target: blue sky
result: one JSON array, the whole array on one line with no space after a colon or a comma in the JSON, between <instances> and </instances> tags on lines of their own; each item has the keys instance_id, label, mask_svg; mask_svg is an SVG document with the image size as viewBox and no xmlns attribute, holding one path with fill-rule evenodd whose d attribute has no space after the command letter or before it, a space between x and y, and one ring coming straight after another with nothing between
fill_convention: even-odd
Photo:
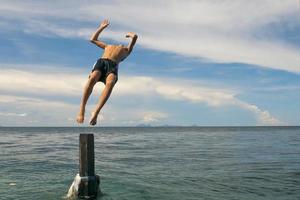
<instances>
[{"instance_id":1,"label":"blue sky","mask_svg":"<svg viewBox=\"0 0 300 200\"><path fill-rule=\"evenodd\" d=\"M129 31L136 32L139 36L136 47L130 57L120 64L119 79L111 97L101 113L98 125L103 126L134 126L140 124L163 125L235 126L244 125L300 125L300 6L297 0L276 1L268 0L206 1L181 1L177 0L163 1L89 1L89 5L84 1L4 1L0 1L0 125L9 126L77 126L74 120L78 110L84 84L93 64L103 51L87 40L103 19L108 18L111 24L100 37L107 43L118 44L128 44L125 34ZM88 103L85 125L88 125L88 120L103 87L100 82L96 87Z\"/></svg>"}]
</instances>

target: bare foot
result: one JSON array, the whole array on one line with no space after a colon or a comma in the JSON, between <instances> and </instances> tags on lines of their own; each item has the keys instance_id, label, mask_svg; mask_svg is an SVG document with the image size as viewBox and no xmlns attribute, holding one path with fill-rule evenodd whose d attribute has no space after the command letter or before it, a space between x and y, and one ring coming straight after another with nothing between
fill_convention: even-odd
<instances>
[{"instance_id":1,"label":"bare foot","mask_svg":"<svg viewBox=\"0 0 300 200\"><path fill-rule=\"evenodd\" d=\"M76 121L81 124L84 122L84 114L80 113L77 115Z\"/></svg>"},{"instance_id":2,"label":"bare foot","mask_svg":"<svg viewBox=\"0 0 300 200\"><path fill-rule=\"evenodd\" d=\"M94 111L92 114L92 116L90 120L90 125L94 126L95 124L96 126L97 121L98 113L97 115Z\"/></svg>"}]
</instances>

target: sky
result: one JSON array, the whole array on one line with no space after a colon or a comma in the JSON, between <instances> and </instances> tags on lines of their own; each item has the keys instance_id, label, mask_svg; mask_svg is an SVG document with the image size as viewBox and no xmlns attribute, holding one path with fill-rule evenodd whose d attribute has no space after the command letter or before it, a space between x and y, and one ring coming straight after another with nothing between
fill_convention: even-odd
<instances>
[{"instance_id":1,"label":"sky","mask_svg":"<svg viewBox=\"0 0 300 200\"><path fill-rule=\"evenodd\" d=\"M139 37L136 45L130 56L119 65L119 79L108 102L102 110L98 119L98 126L134 126L142 124L156 126L172 125L187 126L255 126L300 125L300 2L296 0L275 1L271 0L192 0L186 1L176 0L156 1L122 0L98 1L69 0L59 1L15 0L7 1L0 0L0 126L79 126L75 122L83 89L93 65L103 52L100 48L89 42L89 38L97 28L103 19L110 19L110 26L102 32L99 38L109 44L128 44L129 40L124 35L130 31L137 33ZM104 86L99 82L95 87L87 106L84 126L88 125L89 119Z\"/></svg>"}]
</instances>

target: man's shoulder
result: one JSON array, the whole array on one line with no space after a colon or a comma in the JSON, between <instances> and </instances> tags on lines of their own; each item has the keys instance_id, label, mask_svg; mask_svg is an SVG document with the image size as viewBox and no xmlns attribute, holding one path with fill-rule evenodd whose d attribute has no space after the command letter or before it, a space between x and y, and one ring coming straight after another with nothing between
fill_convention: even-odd
<instances>
[{"instance_id":1,"label":"man's shoulder","mask_svg":"<svg viewBox=\"0 0 300 200\"><path fill-rule=\"evenodd\" d=\"M115 45L107 44L106 44L105 48L110 48Z\"/></svg>"}]
</instances>

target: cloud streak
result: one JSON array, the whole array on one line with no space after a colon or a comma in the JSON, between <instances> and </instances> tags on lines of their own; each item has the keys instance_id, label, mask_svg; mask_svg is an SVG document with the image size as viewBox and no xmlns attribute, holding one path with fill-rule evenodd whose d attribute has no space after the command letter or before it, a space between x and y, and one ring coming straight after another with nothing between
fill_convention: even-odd
<instances>
[{"instance_id":1,"label":"cloud streak","mask_svg":"<svg viewBox=\"0 0 300 200\"><path fill-rule=\"evenodd\" d=\"M180 101L188 103L204 105L215 108L220 107L236 107L251 112L256 118L258 125L284 125L286 124L273 116L267 111L256 106L240 100L236 97L238 93L229 89L208 87L209 86L202 86L197 82L193 82L185 80L180 80L180 84L178 84L178 79L145 77L131 76L124 76L119 78L122 84L117 84L114 93L115 98L121 98L135 96L140 98L148 96L154 99L161 98L175 102ZM11 95L21 94L29 97L33 95L38 96L45 94L55 97L61 95L73 97L75 96L80 97L86 77L79 74L73 74L58 72L46 73L31 71L32 72L12 69L4 69L0 75L0 91L7 93ZM61 112L69 112L66 110L72 110L75 114L77 106L73 104L55 101L23 98L11 96L10 97L2 98L0 102L7 103L13 102L16 105L22 105L24 109L26 106L37 108L44 112L44 108L48 110L52 107L56 109L62 109ZM135 117L139 116L142 121L147 123L159 121L168 117L167 113L159 111L139 111ZM104 87L99 85L96 87ZM71 117L67 116L66 119Z\"/></svg>"},{"instance_id":2,"label":"cloud streak","mask_svg":"<svg viewBox=\"0 0 300 200\"><path fill-rule=\"evenodd\" d=\"M209 0L193 1L181 1L173 0L166 2L155 0L151 2L132 0L130 1L112 1L99 3L94 1L87 5L79 1L47 2L25 1L18 1L19 3L2 2L0 8L3 18L7 21L14 20L20 22L20 30L33 34L39 34L48 36L88 38L94 29L91 25L98 23L96 20L107 17L111 18L112 23L111 28L104 32L104 36L121 42L126 31L130 30L138 32L140 36L138 44L146 48L175 53L180 55L194 57L211 62L226 63L244 63L297 73L300 72L298 65L300 61L300 48L291 43L285 42L276 36L276 29L274 25L279 25L284 28L286 23L291 28L295 28L300 25L299 8L298 2L294 0L277 1L269 0L258 0L248 1L244 0L228 1L213 1ZM4 27L8 30L16 28L6 23Z\"/></svg>"},{"instance_id":3,"label":"cloud streak","mask_svg":"<svg viewBox=\"0 0 300 200\"><path fill-rule=\"evenodd\" d=\"M7 116L12 117L24 117L28 115L25 113L13 113L9 112L5 113L6 112L0 112L0 116L2 116L9 117Z\"/></svg>"},{"instance_id":4,"label":"cloud streak","mask_svg":"<svg viewBox=\"0 0 300 200\"><path fill-rule=\"evenodd\" d=\"M236 96L237 94L232 91L228 90L197 86L193 85L190 83L178 85L179 84L172 84L172 80L166 80L167 84L159 80L147 77L132 77L125 80L130 85L127 85L122 88L120 88L121 92L130 93L135 93L135 89L139 84L139 88L147 94L151 95L153 92L162 97L170 100L190 102L196 104L205 104L211 107L220 107L229 106L238 107L251 112L256 117L257 125L288 125L284 122L273 116L267 111L261 109L255 105L239 100Z\"/></svg>"}]
</instances>

